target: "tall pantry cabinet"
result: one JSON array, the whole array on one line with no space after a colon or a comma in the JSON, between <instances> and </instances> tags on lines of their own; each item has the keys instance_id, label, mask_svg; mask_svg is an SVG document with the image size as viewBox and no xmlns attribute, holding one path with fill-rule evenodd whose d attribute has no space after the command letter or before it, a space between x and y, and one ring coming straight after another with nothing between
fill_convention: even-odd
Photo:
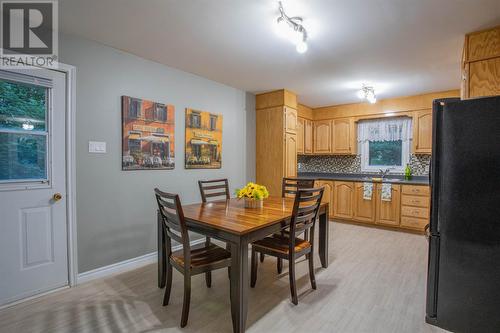
<instances>
[{"instance_id":1,"label":"tall pantry cabinet","mask_svg":"<svg viewBox=\"0 0 500 333\"><path fill-rule=\"evenodd\" d=\"M281 183L283 177L296 177L297 173L297 150L299 147L298 143L297 130L298 123L297 114L297 98L295 94L287 90L284 89L256 95L256 182L267 187L271 195L281 196Z\"/></svg>"}]
</instances>

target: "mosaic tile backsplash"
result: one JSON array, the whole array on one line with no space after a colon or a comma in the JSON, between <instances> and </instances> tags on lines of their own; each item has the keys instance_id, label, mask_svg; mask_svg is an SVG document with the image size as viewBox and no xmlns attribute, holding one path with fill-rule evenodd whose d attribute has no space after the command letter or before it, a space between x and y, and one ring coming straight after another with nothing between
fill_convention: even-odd
<instances>
[{"instance_id":1,"label":"mosaic tile backsplash","mask_svg":"<svg viewBox=\"0 0 500 333\"><path fill-rule=\"evenodd\" d=\"M338 173L361 173L361 160L360 155L332 156L324 156L298 155L298 172L315 172ZM417 155L411 154L409 164L413 175L418 176L426 176L429 174L430 160L430 155Z\"/></svg>"}]
</instances>

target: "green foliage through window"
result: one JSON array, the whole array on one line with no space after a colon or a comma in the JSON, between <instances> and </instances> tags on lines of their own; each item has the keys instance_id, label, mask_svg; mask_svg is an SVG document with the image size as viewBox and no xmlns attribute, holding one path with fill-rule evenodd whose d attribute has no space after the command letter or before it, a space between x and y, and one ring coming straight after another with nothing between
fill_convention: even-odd
<instances>
[{"instance_id":1,"label":"green foliage through window","mask_svg":"<svg viewBox=\"0 0 500 333\"><path fill-rule=\"evenodd\" d=\"M45 130L46 96L46 88L42 87L0 80L0 128L19 129L23 129L22 125L27 123L32 124L35 130Z\"/></svg>"},{"instance_id":2,"label":"green foliage through window","mask_svg":"<svg viewBox=\"0 0 500 333\"><path fill-rule=\"evenodd\" d=\"M402 166L402 140L398 140L394 141L369 141L369 166Z\"/></svg>"},{"instance_id":3,"label":"green foliage through window","mask_svg":"<svg viewBox=\"0 0 500 333\"><path fill-rule=\"evenodd\" d=\"M36 179L47 179L47 150L46 105L47 88L43 87L0 80L0 181L10 181Z\"/></svg>"}]
</instances>

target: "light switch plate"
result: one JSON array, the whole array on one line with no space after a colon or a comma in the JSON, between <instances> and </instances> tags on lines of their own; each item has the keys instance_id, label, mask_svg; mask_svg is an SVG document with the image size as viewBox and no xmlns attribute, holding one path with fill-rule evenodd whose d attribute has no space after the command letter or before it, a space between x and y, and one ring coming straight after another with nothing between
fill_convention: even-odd
<instances>
[{"instance_id":1,"label":"light switch plate","mask_svg":"<svg viewBox=\"0 0 500 333\"><path fill-rule=\"evenodd\" d=\"M106 142L90 141L89 142L89 153L99 153L103 154L106 153Z\"/></svg>"}]
</instances>

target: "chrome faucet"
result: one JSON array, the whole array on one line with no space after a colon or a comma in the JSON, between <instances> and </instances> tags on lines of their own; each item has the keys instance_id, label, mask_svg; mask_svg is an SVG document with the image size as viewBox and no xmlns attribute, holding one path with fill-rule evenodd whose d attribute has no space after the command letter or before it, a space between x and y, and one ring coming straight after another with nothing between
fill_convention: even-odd
<instances>
[{"instance_id":1,"label":"chrome faucet","mask_svg":"<svg viewBox=\"0 0 500 333\"><path fill-rule=\"evenodd\" d=\"M390 171L391 170L395 168L387 168L386 170L382 170L382 169L379 170L379 174L380 174L382 178L385 178Z\"/></svg>"}]
</instances>

